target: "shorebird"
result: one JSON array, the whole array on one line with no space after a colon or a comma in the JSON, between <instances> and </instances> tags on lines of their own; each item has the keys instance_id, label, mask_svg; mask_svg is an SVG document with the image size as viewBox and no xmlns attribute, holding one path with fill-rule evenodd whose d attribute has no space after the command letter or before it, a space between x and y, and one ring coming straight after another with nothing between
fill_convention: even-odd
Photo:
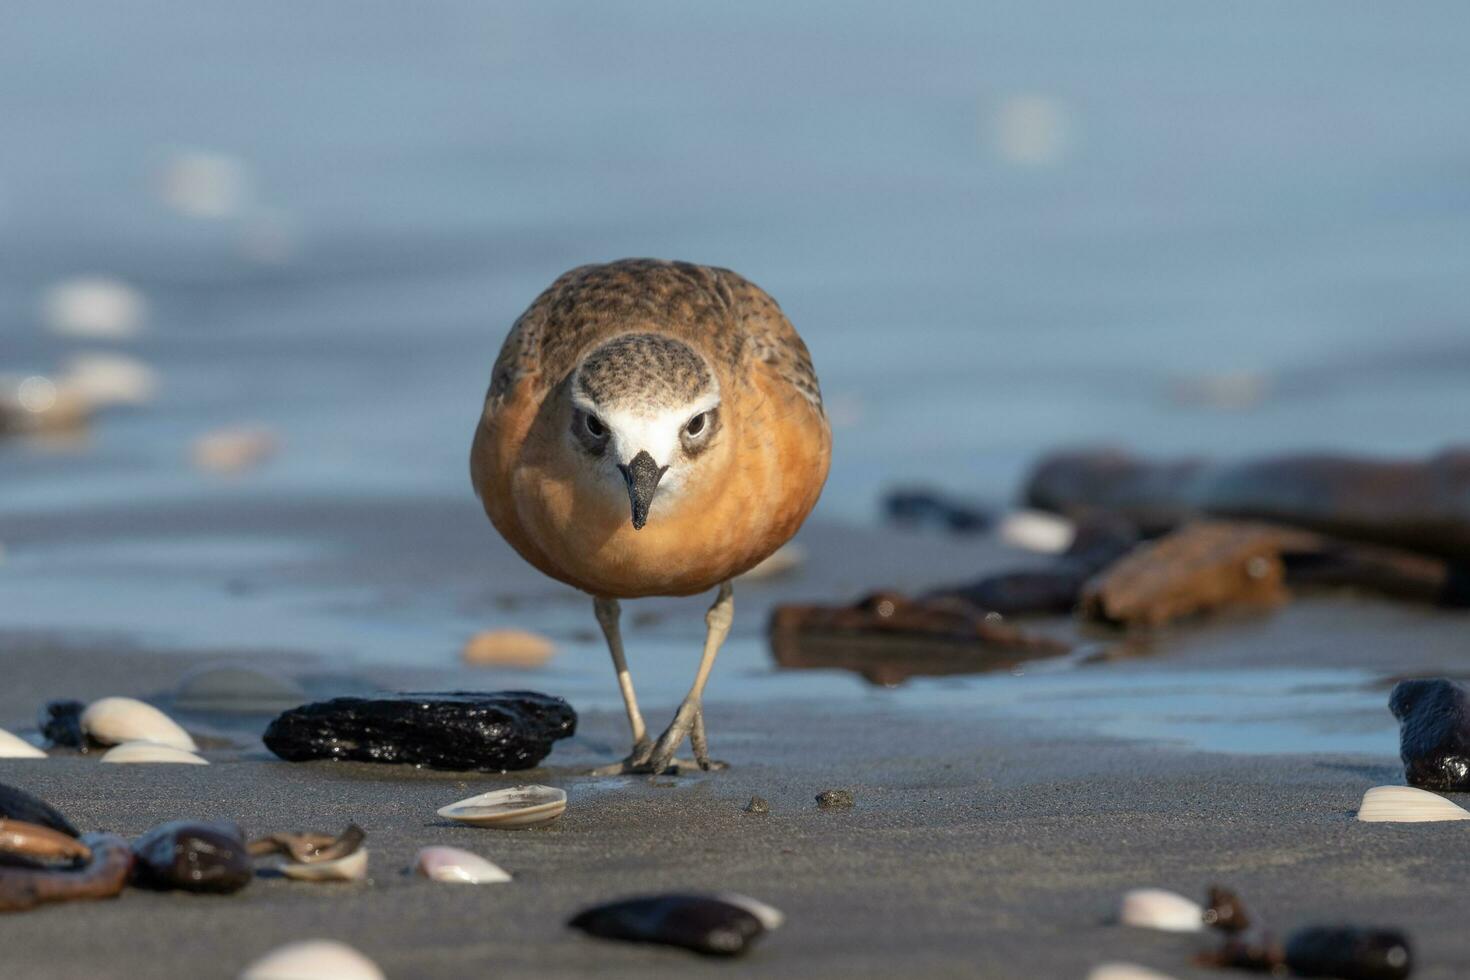
<instances>
[{"instance_id":1,"label":"shorebird","mask_svg":"<svg viewBox=\"0 0 1470 980\"><path fill-rule=\"evenodd\" d=\"M491 523L521 556L545 574L589 594L612 659L632 734L633 751L610 771L661 773L676 765L675 754L687 736L699 768L711 769L701 701L712 666L733 622L732 580L764 559L794 535L817 501L829 469L831 434L808 349L774 300L758 287L727 269L648 259L631 259L576 268L556 279L513 324L497 359L471 450L471 478ZM663 735L650 741L636 698L619 628L620 600L657 595L688 596L712 589L718 592L706 616L707 636L692 686Z\"/></svg>"}]
</instances>

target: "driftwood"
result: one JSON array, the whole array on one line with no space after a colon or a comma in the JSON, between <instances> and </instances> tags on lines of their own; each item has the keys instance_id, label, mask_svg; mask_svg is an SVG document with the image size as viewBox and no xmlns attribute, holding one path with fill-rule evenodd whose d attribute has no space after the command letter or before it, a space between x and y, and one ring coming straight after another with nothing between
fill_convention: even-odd
<instances>
[{"instance_id":1,"label":"driftwood","mask_svg":"<svg viewBox=\"0 0 1470 980\"><path fill-rule=\"evenodd\" d=\"M950 599L911 600L895 593L879 593L850 606L785 605L774 610L769 629L773 654L779 667L798 669L848 668L876 684L891 685L915 675L944 675L1006 669L1024 662L1069 652L1067 643L1017 628L962 601Z\"/></svg>"},{"instance_id":2,"label":"driftwood","mask_svg":"<svg viewBox=\"0 0 1470 980\"><path fill-rule=\"evenodd\" d=\"M1254 520L1312 530L1343 539L1373 543L1459 561L1470 561L1470 448L1458 448L1422 460L1386 461L1335 455L1293 455L1226 465L1201 459L1155 462L1115 451L1058 453L1041 460L1026 482L1025 497L1029 505L1074 517L1102 512L1129 519L1148 535L1163 533L1199 515Z\"/></svg>"}]
</instances>

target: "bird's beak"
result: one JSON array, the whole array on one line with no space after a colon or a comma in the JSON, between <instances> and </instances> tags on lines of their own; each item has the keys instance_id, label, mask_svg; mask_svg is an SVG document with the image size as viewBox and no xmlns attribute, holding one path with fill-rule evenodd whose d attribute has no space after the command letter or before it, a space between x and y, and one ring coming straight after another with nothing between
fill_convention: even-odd
<instances>
[{"instance_id":1,"label":"bird's beak","mask_svg":"<svg viewBox=\"0 0 1470 980\"><path fill-rule=\"evenodd\" d=\"M618 468L623 476L627 485L631 506L633 526L635 530L643 528L646 523L648 514L658 483L668 467L659 467L647 451L640 451L625 465L620 464Z\"/></svg>"}]
</instances>

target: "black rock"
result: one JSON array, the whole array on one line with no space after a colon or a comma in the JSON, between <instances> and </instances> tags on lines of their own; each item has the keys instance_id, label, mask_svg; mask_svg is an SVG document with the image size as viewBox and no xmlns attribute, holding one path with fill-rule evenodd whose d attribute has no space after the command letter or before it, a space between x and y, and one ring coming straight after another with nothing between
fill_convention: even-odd
<instances>
[{"instance_id":1,"label":"black rock","mask_svg":"<svg viewBox=\"0 0 1470 980\"><path fill-rule=\"evenodd\" d=\"M1446 679L1415 679L1401 682L1394 687L1389 700L1390 709L1400 725L1400 750L1407 782L1413 786L1439 792L1470 791L1470 701L1464 688Z\"/></svg>"},{"instance_id":2,"label":"black rock","mask_svg":"<svg viewBox=\"0 0 1470 980\"><path fill-rule=\"evenodd\" d=\"M43 736L52 744L56 746L86 750L88 746L79 720L87 704L81 701L68 699L59 699L46 702L41 712L38 727Z\"/></svg>"},{"instance_id":3,"label":"black rock","mask_svg":"<svg viewBox=\"0 0 1470 980\"><path fill-rule=\"evenodd\" d=\"M369 698L345 697L303 705L280 714L262 736L267 747L279 757L291 761L331 759L423 766L436 769L499 772L535 767L548 755L555 740L574 735L577 721L573 708L562 699L526 690L491 693L458 692L403 694Z\"/></svg>"},{"instance_id":4,"label":"black rock","mask_svg":"<svg viewBox=\"0 0 1470 980\"><path fill-rule=\"evenodd\" d=\"M891 491L883 498L883 511L890 522L905 526L934 526L955 534L972 534L986 530L995 521L992 513L980 507L947 496L927 488L915 487Z\"/></svg>"},{"instance_id":5,"label":"black rock","mask_svg":"<svg viewBox=\"0 0 1470 980\"><path fill-rule=\"evenodd\" d=\"M79 831L59 812L47 803L18 788L0 783L0 818L9 819L45 826L73 837L79 837Z\"/></svg>"},{"instance_id":6,"label":"black rock","mask_svg":"<svg viewBox=\"0 0 1470 980\"><path fill-rule=\"evenodd\" d=\"M1342 980L1402 980L1411 974L1412 958L1407 936L1397 930L1336 926L1303 928L1289 936L1285 950L1286 964L1295 975L1306 977L1333 977Z\"/></svg>"},{"instance_id":7,"label":"black rock","mask_svg":"<svg viewBox=\"0 0 1470 980\"><path fill-rule=\"evenodd\" d=\"M670 894L629 899L585 910L571 920L568 925L601 938L672 945L715 956L734 956L742 954L767 931L767 926L753 909L715 896L692 894Z\"/></svg>"},{"instance_id":8,"label":"black rock","mask_svg":"<svg viewBox=\"0 0 1470 980\"><path fill-rule=\"evenodd\" d=\"M136 859L133 870L135 883L145 887L209 893L231 893L249 884L253 876L253 864L240 828L234 823L175 821L154 828L136 840L132 846Z\"/></svg>"}]
</instances>

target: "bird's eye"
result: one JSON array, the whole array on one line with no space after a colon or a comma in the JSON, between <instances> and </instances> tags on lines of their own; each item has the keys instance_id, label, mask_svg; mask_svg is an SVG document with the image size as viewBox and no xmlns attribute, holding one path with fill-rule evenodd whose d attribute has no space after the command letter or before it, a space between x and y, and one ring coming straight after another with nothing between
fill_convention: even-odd
<instances>
[{"instance_id":1,"label":"bird's eye","mask_svg":"<svg viewBox=\"0 0 1470 980\"><path fill-rule=\"evenodd\" d=\"M584 425L588 433L596 438L602 438L607 434L607 430L601 420L591 413L587 413L584 417Z\"/></svg>"},{"instance_id":2,"label":"bird's eye","mask_svg":"<svg viewBox=\"0 0 1470 980\"><path fill-rule=\"evenodd\" d=\"M696 436L705 429L706 421L706 417L707 413L702 412L693 417L686 425L686 432L691 436Z\"/></svg>"}]
</instances>

